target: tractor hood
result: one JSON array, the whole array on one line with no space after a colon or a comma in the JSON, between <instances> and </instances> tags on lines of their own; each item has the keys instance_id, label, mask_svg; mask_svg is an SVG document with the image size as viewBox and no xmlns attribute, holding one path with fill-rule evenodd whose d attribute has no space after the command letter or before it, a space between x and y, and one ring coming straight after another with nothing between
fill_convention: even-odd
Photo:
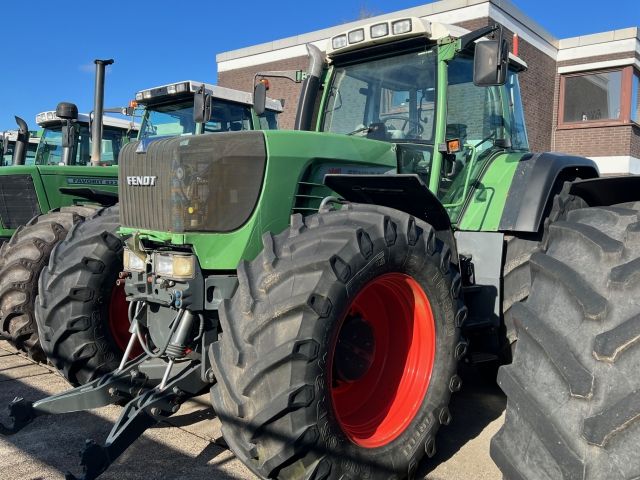
<instances>
[{"instance_id":1,"label":"tractor hood","mask_svg":"<svg viewBox=\"0 0 640 480\"><path fill-rule=\"evenodd\" d=\"M138 152L138 141L124 147L119 158L120 209L123 234L139 233L141 238L173 245L190 245L197 253L205 269L236 268L238 260L250 258L259 251L261 235L267 231L279 232L286 228L292 213L310 214L316 211L322 199L333 193L323 185L324 174L331 173L381 174L396 167L395 145L389 143L342 135L297 131L245 131L163 139L149 144L146 151Z\"/></svg>"}]
</instances>

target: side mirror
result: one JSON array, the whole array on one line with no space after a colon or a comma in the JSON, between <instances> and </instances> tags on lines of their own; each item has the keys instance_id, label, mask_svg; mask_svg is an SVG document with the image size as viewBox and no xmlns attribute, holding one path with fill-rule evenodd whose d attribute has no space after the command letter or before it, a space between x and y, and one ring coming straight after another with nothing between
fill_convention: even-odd
<instances>
[{"instance_id":1,"label":"side mirror","mask_svg":"<svg viewBox=\"0 0 640 480\"><path fill-rule=\"evenodd\" d=\"M212 105L211 96L210 94L206 92L204 85L203 84L194 96L194 100L193 119L195 123L199 123L203 124L209 122L211 118Z\"/></svg>"},{"instance_id":2,"label":"side mirror","mask_svg":"<svg viewBox=\"0 0 640 480\"><path fill-rule=\"evenodd\" d=\"M508 66L508 57L509 53L508 44L505 39L500 38L499 40L494 40L477 42L475 46L474 62L473 81L475 85L482 87L504 85L506 81L506 77Z\"/></svg>"},{"instance_id":3,"label":"side mirror","mask_svg":"<svg viewBox=\"0 0 640 480\"><path fill-rule=\"evenodd\" d=\"M62 147L71 149L75 146L76 142L76 132L75 125L71 120L66 120L62 127Z\"/></svg>"},{"instance_id":4,"label":"side mirror","mask_svg":"<svg viewBox=\"0 0 640 480\"><path fill-rule=\"evenodd\" d=\"M259 116L264 114L266 107L266 84L261 81L256 84L254 88L253 101L253 106L255 113Z\"/></svg>"}]
</instances>

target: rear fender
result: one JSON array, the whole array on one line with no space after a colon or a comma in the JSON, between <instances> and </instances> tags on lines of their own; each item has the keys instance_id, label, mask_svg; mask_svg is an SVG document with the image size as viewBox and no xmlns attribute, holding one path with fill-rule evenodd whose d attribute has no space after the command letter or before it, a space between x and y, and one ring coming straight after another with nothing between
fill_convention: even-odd
<instances>
[{"instance_id":1,"label":"rear fender","mask_svg":"<svg viewBox=\"0 0 640 480\"><path fill-rule=\"evenodd\" d=\"M324 180L325 185L349 202L379 205L405 212L430 224L436 231L436 235L451 249L453 262L458 263L458 253L448 214L442 204L416 174L361 175L328 174Z\"/></svg>"},{"instance_id":2,"label":"rear fender","mask_svg":"<svg viewBox=\"0 0 640 480\"><path fill-rule=\"evenodd\" d=\"M598 177L598 170L595 162L586 158L546 152L532 154L524 156L520 162L513 177L499 225L499 230L503 232L522 232L535 233L539 231L548 212L554 195L558 193L565 181L573 181L577 178L588 179Z\"/></svg>"}]
</instances>

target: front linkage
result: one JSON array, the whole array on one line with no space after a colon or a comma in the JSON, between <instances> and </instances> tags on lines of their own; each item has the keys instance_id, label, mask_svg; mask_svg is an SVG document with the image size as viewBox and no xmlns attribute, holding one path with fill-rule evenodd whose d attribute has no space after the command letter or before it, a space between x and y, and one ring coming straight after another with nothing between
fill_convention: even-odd
<instances>
[{"instance_id":1,"label":"front linkage","mask_svg":"<svg viewBox=\"0 0 640 480\"><path fill-rule=\"evenodd\" d=\"M22 398L16 398L9 406L9 412L12 422L10 426L0 424L0 433L7 435L16 433L39 416L74 412L93 409L117 403L127 402L121 414L115 423L103 446L89 439L80 454L83 473L80 478L70 473L65 474L67 480L83 479L90 480L97 478L147 429L178 411L182 403L199 394L209 385L206 369L199 359L205 344L194 346L195 342L205 337L201 334L188 343L195 349L188 351L186 344L194 318L189 312L179 311L171 324L171 335L163 348L152 351L143 339L144 326L139 323L137 317L141 308L134 315L132 307L130 311L131 327L130 351L136 340L143 342L145 353L128 363L125 357L117 370L82 386L32 403Z\"/></svg>"}]
</instances>

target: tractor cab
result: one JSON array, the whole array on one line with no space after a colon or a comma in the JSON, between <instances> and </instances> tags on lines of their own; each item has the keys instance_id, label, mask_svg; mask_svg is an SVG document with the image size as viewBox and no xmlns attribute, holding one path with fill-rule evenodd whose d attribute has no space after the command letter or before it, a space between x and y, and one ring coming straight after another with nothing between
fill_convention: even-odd
<instances>
[{"instance_id":1,"label":"tractor cab","mask_svg":"<svg viewBox=\"0 0 640 480\"><path fill-rule=\"evenodd\" d=\"M488 27L472 32L457 26L434 23L414 17L367 25L331 37L326 50L326 59L311 46L309 52L317 57L319 89L303 89L302 105L314 105L314 111L306 112L309 122L300 128L393 143L397 158L397 173L417 174L443 204L455 225L471 188L492 159L498 154L509 152L527 152L529 148L517 74L527 68L526 62L509 53L506 41L497 27Z\"/></svg>"},{"instance_id":2,"label":"tractor cab","mask_svg":"<svg viewBox=\"0 0 640 480\"><path fill-rule=\"evenodd\" d=\"M65 165L63 139L64 119L57 116L55 111L45 111L36 115L36 122L43 131L33 163L40 166L53 165ZM116 165L119 152L123 145L136 138L138 126L131 121L104 115L103 120L103 130L101 150L101 166ZM67 165L80 166L90 165L91 151L90 114L80 113L74 121L75 141L73 145L69 147L70 151L69 158Z\"/></svg>"},{"instance_id":3,"label":"tractor cab","mask_svg":"<svg viewBox=\"0 0 640 480\"><path fill-rule=\"evenodd\" d=\"M138 91L135 96L135 105L144 108L139 139L143 140L161 137L195 135L209 133L240 131L259 129L277 129L277 118L283 109L280 101L267 98L265 111L260 115L256 115L252 108L252 98L250 93L240 91L205 83L189 80Z\"/></svg>"},{"instance_id":4,"label":"tractor cab","mask_svg":"<svg viewBox=\"0 0 640 480\"><path fill-rule=\"evenodd\" d=\"M13 164L13 156L15 149L16 140L18 136L18 130L9 130L1 134L0 138L2 142L2 159L1 166L9 166ZM37 149L42 131L38 130L39 131L29 131L29 136L25 159L25 164L30 165L34 163Z\"/></svg>"}]
</instances>

